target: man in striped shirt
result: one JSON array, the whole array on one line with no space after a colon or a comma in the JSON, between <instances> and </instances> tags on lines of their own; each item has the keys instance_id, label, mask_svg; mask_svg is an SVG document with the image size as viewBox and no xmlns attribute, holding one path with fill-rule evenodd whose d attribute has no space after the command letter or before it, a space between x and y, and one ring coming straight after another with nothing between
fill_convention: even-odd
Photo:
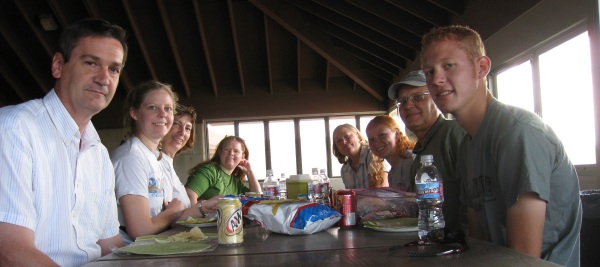
<instances>
[{"instance_id":1,"label":"man in striped shirt","mask_svg":"<svg viewBox=\"0 0 600 267\"><path fill-rule=\"evenodd\" d=\"M60 38L59 50L52 59L51 72L56 81L54 88L43 98L0 109L0 204L0 266L80 266L110 252L109 245L123 246L119 234L114 184L114 171L107 152L90 120L96 114L108 106L115 93L120 75L127 56L126 34L122 28L101 20L87 19L65 28Z\"/></svg>"}]
</instances>

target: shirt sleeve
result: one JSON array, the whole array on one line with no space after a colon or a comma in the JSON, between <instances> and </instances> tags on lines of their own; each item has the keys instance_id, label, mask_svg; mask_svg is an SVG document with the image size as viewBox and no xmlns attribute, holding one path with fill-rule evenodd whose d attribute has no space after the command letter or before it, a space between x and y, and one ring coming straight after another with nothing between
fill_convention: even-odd
<instances>
[{"instance_id":1,"label":"shirt sleeve","mask_svg":"<svg viewBox=\"0 0 600 267\"><path fill-rule=\"evenodd\" d=\"M210 168L210 164L206 164L195 169L193 173L189 176L187 181L185 187L190 189L196 193L200 197L207 191L211 184L210 180L214 180L216 177L216 173L213 168Z\"/></svg>"},{"instance_id":2,"label":"shirt sleeve","mask_svg":"<svg viewBox=\"0 0 600 267\"><path fill-rule=\"evenodd\" d=\"M550 192L550 180L552 172L556 147L540 130L532 126L524 124L510 131L501 139L498 145L494 161L497 162L498 178L502 192L505 192L505 204L507 208L512 206L517 200L518 196L524 193L533 192L537 193L541 199L548 201Z\"/></svg>"},{"instance_id":3,"label":"shirt sleeve","mask_svg":"<svg viewBox=\"0 0 600 267\"><path fill-rule=\"evenodd\" d=\"M149 174L151 167L147 163L147 159L142 155L138 155L133 153L124 156L114 163L116 182L116 198L118 199L125 195L137 195L142 196L148 199L148 181L150 174Z\"/></svg>"},{"instance_id":4,"label":"shirt sleeve","mask_svg":"<svg viewBox=\"0 0 600 267\"><path fill-rule=\"evenodd\" d=\"M18 126L13 124L7 123L7 119L3 117L4 122L0 126L0 131L3 135L0 139L0 201L0 221L29 228L33 230L37 221L34 203L34 195L32 185L33 170L34 160L31 142L27 139L28 135Z\"/></svg>"}]
</instances>

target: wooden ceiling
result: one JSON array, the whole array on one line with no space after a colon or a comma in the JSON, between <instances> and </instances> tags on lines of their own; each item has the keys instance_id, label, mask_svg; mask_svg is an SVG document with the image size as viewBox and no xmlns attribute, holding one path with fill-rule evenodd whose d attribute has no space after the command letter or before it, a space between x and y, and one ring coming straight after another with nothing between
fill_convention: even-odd
<instances>
[{"instance_id":1,"label":"wooden ceiling","mask_svg":"<svg viewBox=\"0 0 600 267\"><path fill-rule=\"evenodd\" d=\"M138 82L153 79L172 84L180 96L182 103L194 106L202 119L247 118L320 114L355 113L386 111L390 105L387 95L388 86L411 68L417 67L421 36L431 28L438 25L463 24L478 30L484 39L490 36L542 0L328 0L23 0L2 0L0 6L0 106L10 105L41 97L51 89L54 83L50 71L50 63L61 29L66 25L87 17L103 18L128 30L130 53L116 95L109 107L93 118L93 123L100 129L122 127L121 106L126 95ZM57 30L44 30L42 20L56 23Z\"/></svg>"}]
</instances>

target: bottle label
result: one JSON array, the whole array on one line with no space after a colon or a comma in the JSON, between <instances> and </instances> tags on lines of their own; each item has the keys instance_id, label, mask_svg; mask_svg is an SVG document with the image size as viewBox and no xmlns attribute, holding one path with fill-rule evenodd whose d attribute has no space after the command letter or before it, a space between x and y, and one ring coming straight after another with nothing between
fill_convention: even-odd
<instances>
[{"instance_id":1,"label":"bottle label","mask_svg":"<svg viewBox=\"0 0 600 267\"><path fill-rule=\"evenodd\" d=\"M265 187L264 190L263 195L266 197L272 197L277 196L279 192L279 188L274 186L270 187Z\"/></svg>"},{"instance_id":2,"label":"bottle label","mask_svg":"<svg viewBox=\"0 0 600 267\"><path fill-rule=\"evenodd\" d=\"M431 182L427 183L417 183L416 186L417 199L439 198L443 196L443 186L442 182Z\"/></svg>"}]
</instances>

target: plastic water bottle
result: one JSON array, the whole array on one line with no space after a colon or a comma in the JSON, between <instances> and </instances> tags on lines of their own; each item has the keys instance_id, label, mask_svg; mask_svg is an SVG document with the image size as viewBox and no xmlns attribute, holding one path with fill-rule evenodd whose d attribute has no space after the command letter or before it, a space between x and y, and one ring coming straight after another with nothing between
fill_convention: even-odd
<instances>
[{"instance_id":1,"label":"plastic water bottle","mask_svg":"<svg viewBox=\"0 0 600 267\"><path fill-rule=\"evenodd\" d=\"M279 191L280 199L287 199L287 183L285 173L281 173L281 176L279 180L279 185L280 189Z\"/></svg>"},{"instance_id":2,"label":"plastic water bottle","mask_svg":"<svg viewBox=\"0 0 600 267\"><path fill-rule=\"evenodd\" d=\"M308 196L310 201L319 203L318 202L321 197L320 195L321 191L321 186L319 182L320 179L319 174L318 168L312 168L312 173L310 181L308 183Z\"/></svg>"},{"instance_id":3,"label":"plastic water bottle","mask_svg":"<svg viewBox=\"0 0 600 267\"><path fill-rule=\"evenodd\" d=\"M319 176L321 177L322 183L321 189L322 199L322 203L320 204L323 204L327 206L331 206L330 191L331 187L330 186L330 180L326 173L325 169L320 169L319 172Z\"/></svg>"},{"instance_id":4,"label":"plastic water bottle","mask_svg":"<svg viewBox=\"0 0 600 267\"><path fill-rule=\"evenodd\" d=\"M441 241L444 237L444 231L445 223L442 211L443 197L443 182L440 173L434 165L433 155L421 155L421 166L415 177L415 182L417 195L416 200L419 208L418 229L419 239L424 242L433 241Z\"/></svg>"},{"instance_id":5,"label":"plastic water bottle","mask_svg":"<svg viewBox=\"0 0 600 267\"><path fill-rule=\"evenodd\" d=\"M264 197L271 199L277 199L279 198L279 194L280 186L277 180L274 178L272 170L266 170L267 176L263 183L263 193Z\"/></svg>"}]
</instances>

